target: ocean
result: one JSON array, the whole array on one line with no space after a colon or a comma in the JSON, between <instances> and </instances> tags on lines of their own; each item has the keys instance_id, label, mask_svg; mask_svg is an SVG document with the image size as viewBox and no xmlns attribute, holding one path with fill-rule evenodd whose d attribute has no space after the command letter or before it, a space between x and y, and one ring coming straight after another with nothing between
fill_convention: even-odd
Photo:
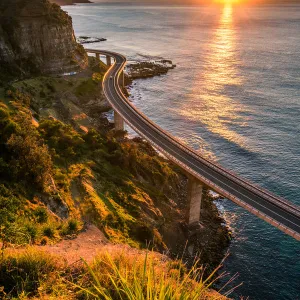
<instances>
[{"instance_id":1,"label":"ocean","mask_svg":"<svg viewBox=\"0 0 300 300\"><path fill-rule=\"evenodd\" d=\"M300 5L254 6L239 5L183 7L82 4L62 7L72 16L76 35L108 38L106 42L87 44L88 47L117 51L127 56L129 60L170 59L178 66L164 76L136 81L131 91L131 101L153 121L204 155L259 185L300 205ZM258 300L275 300L300 299L300 243L227 200L217 202L219 208L235 236L229 248L230 255L222 268L232 276L238 272L239 276L232 286L243 282L242 286L233 292L232 297L237 300L241 295Z\"/></svg>"}]
</instances>

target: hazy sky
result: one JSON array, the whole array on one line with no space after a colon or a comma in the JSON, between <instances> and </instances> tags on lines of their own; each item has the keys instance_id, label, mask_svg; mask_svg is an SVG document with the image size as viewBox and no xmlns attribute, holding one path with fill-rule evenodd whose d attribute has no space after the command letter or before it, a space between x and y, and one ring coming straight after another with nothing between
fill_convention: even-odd
<instances>
[{"instance_id":1,"label":"hazy sky","mask_svg":"<svg viewBox=\"0 0 300 300\"><path fill-rule=\"evenodd\" d=\"M172 4L176 5L176 4L180 5L189 4L206 4L213 3L216 1L227 1L225 0L90 0L93 2L97 2L114 3L118 2L122 3L143 4L147 3L148 4L162 4L160 5L168 4ZM294 3L299 3L300 5L300 0L238 0L242 3L273 3L277 4Z\"/></svg>"}]
</instances>

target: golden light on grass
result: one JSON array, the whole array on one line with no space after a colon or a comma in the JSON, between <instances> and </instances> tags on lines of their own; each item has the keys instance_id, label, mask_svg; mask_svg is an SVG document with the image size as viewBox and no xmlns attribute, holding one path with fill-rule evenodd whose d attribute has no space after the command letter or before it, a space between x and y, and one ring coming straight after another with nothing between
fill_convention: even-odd
<instances>
[{"instance_id":1,"label":"golden light on grass","mask_svg":"<svg viewBox=\"0 0 300 300\"><path fill-rule=\"evenodd\" d=\"M58 299L62 300L89 299L101 299L110 300L133 299L149 300L166 299L173 300L177 299L186 300L226 300L228 295L240 285L227 290L227 284L233 281L237 276L230 278L226 284L217 291L211 289L220 278L228 277L228 273L221 271L221 264L213 270L205 275L206 268L200 265L197 259L189 270L182 260L171 260L167 257L158 253L150 251L143 251L119 245L115 246L109 245L100 250L92 262L88 263L82 259L72 264L68 265L64 257L51 254L37 247L31 247L19 249L6 249L2 254L0 262L0 299L10 299L5 295L19 299L27 300L32 299Z\"/></svg>"}]
</instances>

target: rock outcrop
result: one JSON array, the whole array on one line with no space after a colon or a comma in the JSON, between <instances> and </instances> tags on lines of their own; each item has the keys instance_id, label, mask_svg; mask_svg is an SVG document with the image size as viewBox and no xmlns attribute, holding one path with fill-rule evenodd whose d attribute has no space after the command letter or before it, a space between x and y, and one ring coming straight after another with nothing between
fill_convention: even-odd
<instances>
[{"instance_id":1,"label":"rock outcrop","mask_svg":"<svg viewBox=\"0 0 300 300\"><path fill-rule=\"evenodd\" d=\"M174 69L176 66L169 60L160 60L156 61L144 61L129 63L126 68L126 71L128 75L130 80L132 80L144 78L149 78L162 75L167 74L169 70Z\"/></svg>"},{"instance_id":2,"label":"rock outcrop","mask_svg":"<svg viewBox=\"0 0 300 300\"><path fill-rule=\"evenodd\" d=\"M75 71L86 67L88 62L86 54L82 46L76 42L72 25L72 19L57 5L46 0L1 0L0 5L0 73L21 76L35 74L52 74Z\"/></svg>"},{"instance_id":3,"label":"rock outcrop","mask_svg":"<svg viewBox=\"0 0 300 300\"><path fill-rule=\"evenodd\" d=\"M87 0L51 0L49 1L57 4L60 5L73 5L77 3L91 3L91 1Z\"/></svg>"}]
</instances>

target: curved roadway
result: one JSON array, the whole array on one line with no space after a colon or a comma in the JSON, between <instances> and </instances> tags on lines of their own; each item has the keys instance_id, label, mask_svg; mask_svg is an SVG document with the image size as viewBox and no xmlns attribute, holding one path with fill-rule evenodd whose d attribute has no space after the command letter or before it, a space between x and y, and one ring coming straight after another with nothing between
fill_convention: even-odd
<instances>
[{"instance_id":1,"label":"curved roadway","mask_svg":"<svg viewBox=\"0 0 300 300\"><path fill-rule=\"evenodd\" d=\"M298 240L300 240L300 207L272 194L268 191L258 187L216 164L204 158L197 152L183 144L151 121L131 104L123 93L122 88L119 84L122 73L126 63L126 58L121 54L106 51L86 49L87 53L95 53L113 57L115 61L106 74L103 81L103 89L106 97L114 109L120 114L127 124L135 130L156 148L193 176L197 178L211 189L231 200L240 206Z\"/></svg>"}]
</instances>

